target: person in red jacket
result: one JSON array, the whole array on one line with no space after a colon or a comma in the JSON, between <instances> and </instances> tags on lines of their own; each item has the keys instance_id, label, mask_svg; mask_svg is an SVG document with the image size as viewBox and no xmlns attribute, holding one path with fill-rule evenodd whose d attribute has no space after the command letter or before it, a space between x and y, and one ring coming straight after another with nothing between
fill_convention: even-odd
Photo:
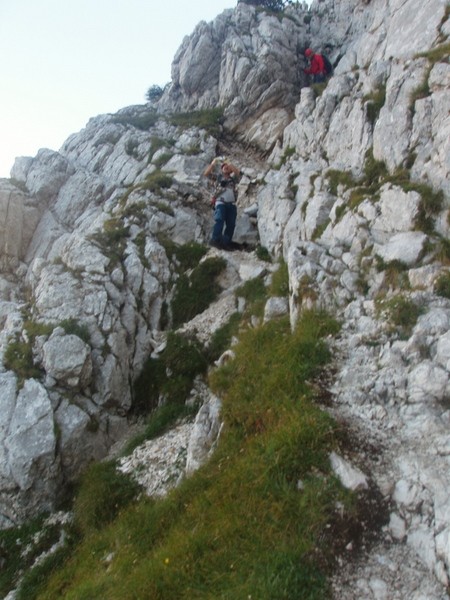
<instances>
[{"instance_id":1,"label":"person in red jacket","mask_svg":"<svg viewBox=\"0 0 450 600\"><path fill-rule=\"evenodd\" d=\"M307 48L304 54L310 65L309 68L303 70L305 73L312 76L313 83L321 83L325 81L327 76L327 72L326 68L325 63L321 54L315 54L311 48Z\"/></svg>"}]
</instances>

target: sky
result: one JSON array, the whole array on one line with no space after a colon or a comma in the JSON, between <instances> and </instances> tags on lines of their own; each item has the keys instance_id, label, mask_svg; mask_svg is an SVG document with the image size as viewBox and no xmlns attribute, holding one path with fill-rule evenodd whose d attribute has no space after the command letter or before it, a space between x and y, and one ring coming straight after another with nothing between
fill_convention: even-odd
<instances>
[{"instance_id":1,"label":"sky","mask_svg":"<svg viewBox=\"0 0 450 600\"><path fill-rule=\"evenodd\" d=\"M234 8L238 0L0 0L0 177L9 177L15 158L21 156L35 156L40 147L58 150L70 135L83 129L90 118L101 114L112 113L126 106L146 103L145 94L152 85L163 86L171 80L171 62L185 35L190 35L200 20L210 22L226 8Z\"/></svg>"}]
</instances>

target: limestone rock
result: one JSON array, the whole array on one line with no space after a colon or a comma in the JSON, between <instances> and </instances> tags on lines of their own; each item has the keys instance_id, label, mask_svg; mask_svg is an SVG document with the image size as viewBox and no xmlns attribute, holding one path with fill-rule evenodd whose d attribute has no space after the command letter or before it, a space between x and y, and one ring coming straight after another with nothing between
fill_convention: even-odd
<instances>
[{"instance_id":1,"label":"limestone rock","mask_svg":"<svg viewBox=\"0 0 450 600\"><path fill-rule=\"evenodd\" d=\"M63 328L56 328L51 336L43 346L43 366L47 374L51 377L59 384L74 389L82 389L90 385L92 378L92 363L90 351L90 347L76 335L65 335Z\"/></svg>"},{"instance_id":2,"label":"limestone rock","mask_svg":"<svg viewBox=\"0 0 450 600\"><path fill-rule=\"evenodd\" d=\"M354 491L368 488L367 478L360 470L354 467L346 460L334 452L330 453L330 460L332 468L335 473L339 478L343 486Z\"/></svg>"}]
</instances>

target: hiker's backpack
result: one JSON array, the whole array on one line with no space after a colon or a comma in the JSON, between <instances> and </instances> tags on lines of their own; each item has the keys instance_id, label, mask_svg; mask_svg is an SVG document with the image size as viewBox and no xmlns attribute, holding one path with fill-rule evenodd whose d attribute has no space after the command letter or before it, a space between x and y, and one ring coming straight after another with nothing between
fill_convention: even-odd
<instances>
[{"instance_id":1,"label":"hiker's backpack","mask_svg":"<svg viewBox=\"0 0 450 600\"><path fill-rule=\"evenodd\" d=\"M328 75L332 75L333 71L333 67L331 63L327 57L323 53L322 56L325 69L326 74Z\"/></svg>"}]
</instances>

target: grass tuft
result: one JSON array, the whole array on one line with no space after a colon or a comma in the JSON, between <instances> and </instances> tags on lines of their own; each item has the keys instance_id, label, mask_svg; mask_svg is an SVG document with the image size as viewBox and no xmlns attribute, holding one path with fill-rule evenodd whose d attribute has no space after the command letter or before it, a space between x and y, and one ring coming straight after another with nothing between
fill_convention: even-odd
<instances>
[{"instance_id":1,"label":"grass tuft","mask_svg":"<svg viewBox=\"0 0 450 600\"><path fill-rule=\"evenodd\" d=\"M226 261L221 257L212 257L206 259L194 269L190 275L186 274L182 274L177 281L172 302L172 309L173 327L175 328L188 321L208 307L217 297L221 290L220 286L217 282L217 277L226 268Z\"/></svg>"},{"instance_id":2,"label":"grass tuft","mask_svg":"<svg viewBox=\"0 0 450 600\"><path fill-rule=\"evenodd\" d=\"M442 297L450 298L450 272L447 272L439 277L436 282L435 286L435 290L436 294Z\"/></svg>"}]
</instances>

